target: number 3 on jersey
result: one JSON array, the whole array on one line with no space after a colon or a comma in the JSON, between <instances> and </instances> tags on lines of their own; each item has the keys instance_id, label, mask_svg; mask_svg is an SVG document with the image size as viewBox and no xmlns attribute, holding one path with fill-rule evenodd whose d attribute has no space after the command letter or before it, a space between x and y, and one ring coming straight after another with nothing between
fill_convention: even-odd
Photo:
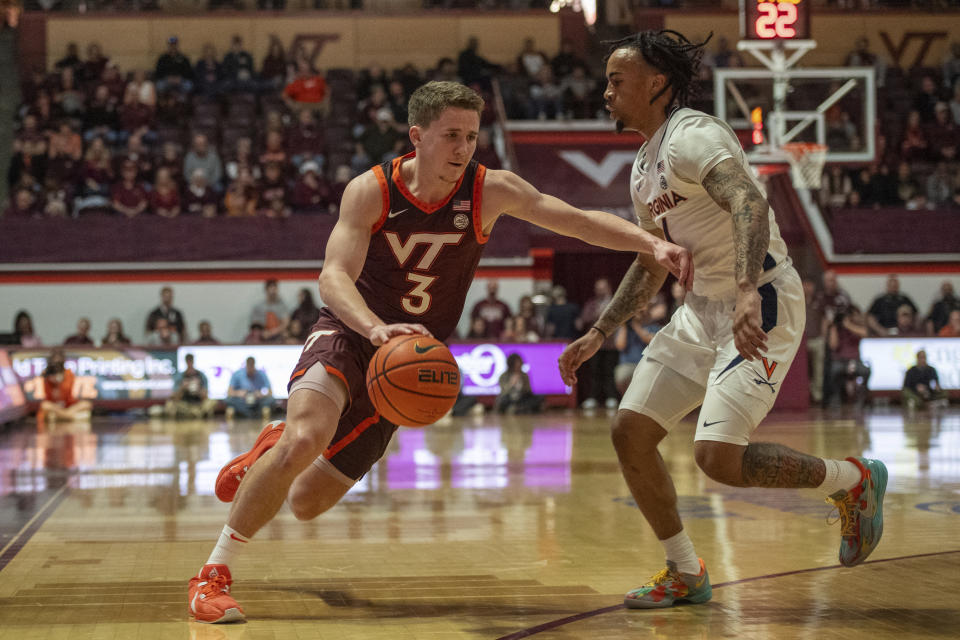
<instances>
[{"instance_id":1,"label":"number 3 on jersey","mask_svg":"<svg viewBox=\"0 0 960 640\"><path fill-rule=\"evenodd\" d=\"M402 308L412 315L422 315L431 307L432 299L428 289L437 277L421 273L430 269L443 247L447 245L458 245L464 237L464 233L415 233L410 235L405 243L400 240L399 234L392 232L384 232L388 243L400 267L404 267L417 246L424 244L428 247L413 267L417 272L411 271L406 274L407 281L415 284L401 299Z\"/></svg>"}]
</instances>

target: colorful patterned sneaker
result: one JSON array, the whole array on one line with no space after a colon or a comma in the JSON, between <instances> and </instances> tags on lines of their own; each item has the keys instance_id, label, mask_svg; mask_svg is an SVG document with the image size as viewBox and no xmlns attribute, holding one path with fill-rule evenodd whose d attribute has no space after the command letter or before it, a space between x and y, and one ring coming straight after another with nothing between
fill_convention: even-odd
<instances>
[{"instance_id":1,"label":"colorful patterned sneaker","mask_svg":"<svg viewBox=\"0 0 960 640\"><path fill-rule=\"evenodd\" d=\"M251 450L235 458L222 468L218 475L215 486L215 493L222 502L232 502L243 478L254 462L277 443L285 427L285 421L274 421L269 423L263 428Z\"/></svg>"},{"instance_id":2,"label":"colorful patterned sneaker","mask_svg":"<svg viewBox=\"0 0 960 640\"><path fill-rule=\"evenodd\" d=\"M672 606L677 603L685 603L697 604L706 602L712 598L712 589L703 560L699 559L700 571L697 575L679 572L675 563L668 560L667 567L651 578L649 582L642 586L627 593L624 600L626 608L642 609L651 608L664 608Z\"/></svg>"},{"instance_id":3,"label":"colorful patterned sneaker","mask_svg":"<svg viewBox=\"0 0 960 640\"><path fill-rule=\"evenodd\" d=\"M245 620L243 610L229 594L232 580L229 570L225 564L208 564L203 566L199 573L190 580L188 594L190 617L198 622L209 623L237 622Z\"/></svg>"},{"instance_id":4,"label":"colorful patterned sneaker","mask_svg":"<svg viewBox=\"0 0 960 640\"><path fill-rule=\"evenodd\" d=\"M883 519L882 510L888 475L887 469L883 462L873 459L849 457L847 459L859 467L862 474L862 481L850 491L838 491L825 500L838 509L842 536L839 554L840 563L851 568L866 559L879 543L883 532Z\"/></svg>"}]
</instances>

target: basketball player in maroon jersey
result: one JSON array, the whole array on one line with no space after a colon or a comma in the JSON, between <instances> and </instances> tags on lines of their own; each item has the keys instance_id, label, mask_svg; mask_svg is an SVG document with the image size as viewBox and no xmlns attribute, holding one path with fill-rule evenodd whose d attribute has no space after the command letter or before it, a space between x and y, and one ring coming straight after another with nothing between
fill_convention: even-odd
<instances>
[{"instance_id":1,"label":"basketball player in maroon jersey","mask_svg":"<svg viewBox=\"0 0 960 640\"><path fill-rule=\"evenodd\" d=\"M473 159L484 100L472 90L455 82L431 82L416 90L409 101L410 137L416 152L376 166L351 181L344 192L339 219L328 240L319 286L322 298L328 305L311 331L290 381L286 422L272 422L264 428L252 450L231 461L217 479L216 494L234 506L211 557L189 584L189 614L200 622L224 622L244 619L243 611L229 593L232 582L228 566L253 535L274 517L287 498L297 519L309 520L333 507L382 455L397 427L378 416L363 385L366 367L378 345L399 334L424 334L445 340L456 326L484 246L499 215L508 214L568 236L611 249L638 252L638 261L667 268L687 287L694 274L688 252L616 216L601 212L579 210L552 196L545 195L511 172L487 169Z\"/></svg>"}]
</instances>

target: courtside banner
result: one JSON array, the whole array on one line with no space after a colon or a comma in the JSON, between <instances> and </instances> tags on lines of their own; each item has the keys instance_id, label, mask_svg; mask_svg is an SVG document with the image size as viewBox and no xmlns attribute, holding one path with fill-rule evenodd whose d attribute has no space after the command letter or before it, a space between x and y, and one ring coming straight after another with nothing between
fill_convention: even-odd
<instances>
[{"instance_id":1,"label":"courtside banner","mask_svg":"<svg viewBox=\"0 0 960 640\"><path fill-rule=\"evenodd\" d=\"M75 374L74 394L78 399L99 400L144 400L169 398L173 390L173 378L177 370L175 358L175 351L133 347L115 348L77 348L63 347L66 361L65 366ZM50 348L38 349L23 349L11 351L12 368L22 382L24 392L29 403L43 399L43 376Z\"/></svg>"},{"instance_id":2,"label":"courtside banner","mask_svg":"<svg viewBox=\"0 0 960 640\"><path fill-rule=\"evenodd\" d=\"M506 371L506 359L512 353L518 353L524 360L524 370L530 375L532 392L539 395L566 395L571 391L560 378L557 362L566 344L549 342L514 344L490 343L455 343L448 346L460 366L463 382L462 392L466 395L484 396L499 394L499 376ZM303 347L297 345L260 345L232 346L212 345L179 347L177 354L178 369L184 370L186 353L194 354L194 366L207 376L210 398L221 399L226 397L230 378L234 372L245 368L246 357L254 357L256 368L265 373L270 383L273 396L278 399L287 398L287 383Z\"/></svg>"},{"instance_id":3,"label":"courtside banner","mask_svg":"<svg viewBox=\"0 0 960 640\"><path fill-rule=\"evenodd\" d=\"M614 211L625 217L632 217L629 183L631 168L643 139L639 134L628 132L615 134L612 121L595 130L576 130L558 129L531 130L510 128L518 165L517 172L537 188L579 207Z\"/></svg>"},{"instance_id":4,"label":"courtside banner","mask_svg":"<svg viewBox=\"0 0 960 640\"><path fill-rule=\"evenodd\" d=\"M458 363L462 376L462 394L473 396L496 395L500 393L499 378L507 369L506 360L513 353L520 355L524 363L523 370L529 375L532 393L539 395L568 395L572 389L565 385L560 376L558 366L558 359L567 343L546 342L544 343L455 343L448 346Z\"/></svg>"},{"instance_id":5,"label":"courtside banner","mask_svg":"<svg viewBox=\"0 0 960 640\"><path fill-rule=\"evenodd\" d=\"M922 349L926 351L928 364L936 368L942 389L960 389L960 338L915 337L917 338L867 338L860 341L860 356L864 363L872 368L868 385L871 390L901 390L906 370L916 364L916 352Z\"/></svg>"}]
</instances>

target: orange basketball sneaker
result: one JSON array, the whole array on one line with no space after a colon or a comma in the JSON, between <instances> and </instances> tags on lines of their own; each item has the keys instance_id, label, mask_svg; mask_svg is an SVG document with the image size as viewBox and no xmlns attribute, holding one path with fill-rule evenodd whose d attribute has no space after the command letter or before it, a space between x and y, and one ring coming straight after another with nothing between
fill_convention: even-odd
<instances>
[{"instance_id":1,"label":"orange basketball sneaker","mask_svg":"<svg viewBox=\"0 0 960 640\"><path fill-rule=\"evenodd\" d=\"M263 428L251 450L235 458L222 468L218 475L215 486L215 493L222 502L232 502L242 480L246 473L256 460L277 443L285 427L285 421L274 421L269 423Z\"/></svg>"},{"instance_id":2,"label":"orange basketball sneaker","mask_svg":"<svg viewBox=\"0 0 960 640\"><path fill-rule=\"evenodd\" d=\"M190 580L188 593L190 616L198 622L211 623L236 622L245 620L245 616L241 607L229 594L232 580L229 570L225 564L208 564L203 566L199 573Z\"/></svg>"}]
</instances>

